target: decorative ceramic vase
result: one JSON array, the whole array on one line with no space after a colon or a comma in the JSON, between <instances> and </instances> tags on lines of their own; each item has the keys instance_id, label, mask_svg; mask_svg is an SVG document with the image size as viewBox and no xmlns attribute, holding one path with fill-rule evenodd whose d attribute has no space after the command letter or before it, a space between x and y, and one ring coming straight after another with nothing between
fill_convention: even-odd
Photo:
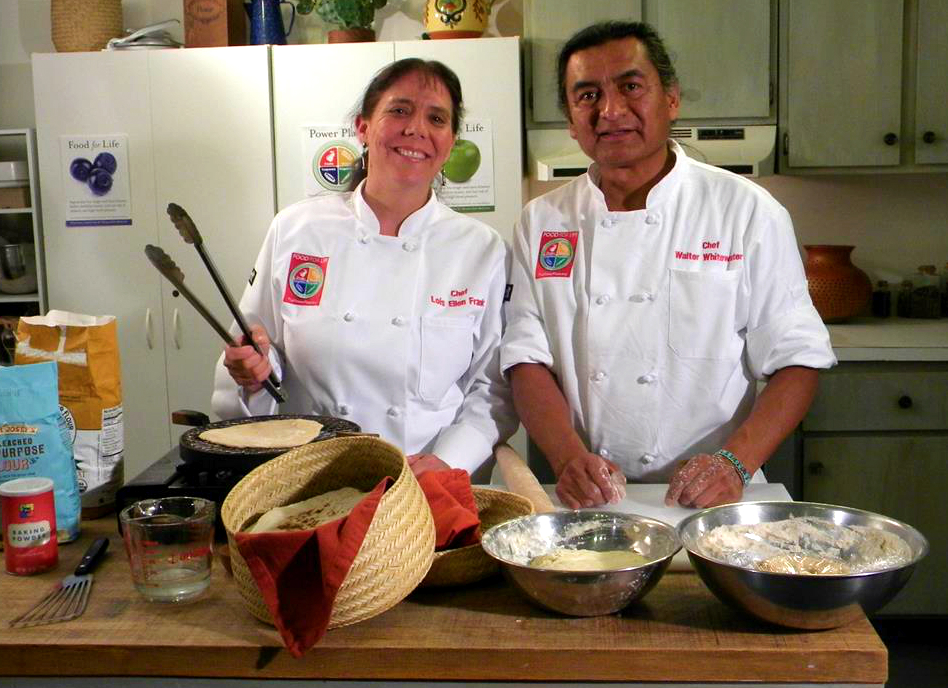
<instances>
[{"instance_id":1,"label":"decorative ceramic vase","mask_svg":"<svg viewBox=\"0 0 948 688\"><path fill-rule=\"evenodd\" d=\"M51 35L52 41L58 52L98 51L104 49L110 39L124 36L122 7L121 0L51 0Z\"/></svg>"},{"instance_id":2,"label":"decorative ceramic vase","mask_svg":"<svg viewBox=\"0 0 948 688\"><path fill-rule=\"evenodd\" d=\"M335 29L327 32L327 43L371 42L375 42L375 34L374 30L366 28L350 28L346 29Z\"/></svg>"},{"instance_id":3,"label":"decorative ceramic vase","mask_svg":"<svg viewBox=\"0 0 948 688\"><path fill-rule=\"evenodd\" d=\"M842 245L804 245L807 257L804 267L808 283L808 288L813 304L824 322L829 323L840 322L865 312L871 299L872 286L868 276L851 262L850 255L855 247Z\"/></svg>"},{"instance_id":4,"label":"decorative ceramic vase","mask_svg":"<svg viewBox=\"0 0 948 688\"><path fill-rule=\"evenodd\" d=\"M427 0L424 13L424 27L428 36L433 39L470 38L480 37L486 29L491 9L492 0Z\"/></svg>"}]
</instances>

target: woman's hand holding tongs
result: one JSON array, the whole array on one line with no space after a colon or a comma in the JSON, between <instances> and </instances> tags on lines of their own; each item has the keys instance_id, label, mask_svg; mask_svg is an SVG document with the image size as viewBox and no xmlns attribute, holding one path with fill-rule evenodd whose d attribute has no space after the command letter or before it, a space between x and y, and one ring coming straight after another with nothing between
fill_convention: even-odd
<instances>
[{"instance_id":1,"label":"woman's hand holding tongs","mask_svg":"<svg viewBox=\"0 0 948 688\"><path fill-rule=\"evenodd\" d=\"M265 329L259 325L250 325L253 340L259 348L261 353L257 352L243 334L240 338L240 344L236 346L226 346L224 352L224 364L232 378L237 384L252 393L260 390L271 371L271 367L268 357L270 346L270 338Z\"/></svg>"}]
</instances>

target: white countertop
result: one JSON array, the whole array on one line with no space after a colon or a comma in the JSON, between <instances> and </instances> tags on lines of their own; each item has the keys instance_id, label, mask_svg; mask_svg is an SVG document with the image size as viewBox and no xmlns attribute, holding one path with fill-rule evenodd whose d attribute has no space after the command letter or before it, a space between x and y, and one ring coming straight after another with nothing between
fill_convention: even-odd
<instances>
[{"instance_id":1,"label":"white countertop","mask_svg":"<svg viewBox=\"0 0 948 688\"><path fill-rule=\"evenodd\" d=\"M853 319L842 324L827 324L834 352L840 361L948 361L948 318L938 319L880 318L863 317Z\"/></svg>"}]
</instances>

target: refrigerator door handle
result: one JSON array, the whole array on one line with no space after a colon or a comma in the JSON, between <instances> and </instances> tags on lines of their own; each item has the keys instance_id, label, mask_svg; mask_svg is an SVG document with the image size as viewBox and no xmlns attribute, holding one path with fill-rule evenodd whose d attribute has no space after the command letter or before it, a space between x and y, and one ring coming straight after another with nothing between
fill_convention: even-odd
<instances>
[{"instance_id":1,"label":"refrigerator door handle","mask_svg":"<svg viewBox=\"0 0 948 688\"><path fill-rule=\"evenodd\" d=\"M151 308L146 308L144 324L144 331L146 344L149 350L153 350L152 321Z\"/></svg>"},{"instance_id":2,"label":"refrigerator door handle","mask_svg":"<svg viewBox=\"0 0 948 688\"><path fill-rule=\"evenodd\" d=\"M181 350L180 325L180 320L179 309L175 308L173 313L172 322L173 341L176 349Z\"/></svg>"}]
</instances>

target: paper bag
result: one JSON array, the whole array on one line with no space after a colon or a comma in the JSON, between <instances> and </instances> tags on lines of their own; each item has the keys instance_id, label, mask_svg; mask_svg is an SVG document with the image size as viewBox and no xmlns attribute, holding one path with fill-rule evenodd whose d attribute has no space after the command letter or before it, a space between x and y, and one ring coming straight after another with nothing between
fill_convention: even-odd
<instances>
[{"instance_id":1,"label":"paper bag","mask_svg":"<svg viewBox=\"0 0 948 688\"><path fill-rule=\"evenodd\" d=\"M114 509L116 493L124 480L124 435L120 363L115 316L93 316L52 310L45 316L23 317L19 322L15 355L15 365L48 361L57 362L59 381L59 402L67 411L66 418L72 424L74 457L81 496L83 517L96 518Z\"/></svg>"}]
</instances>

